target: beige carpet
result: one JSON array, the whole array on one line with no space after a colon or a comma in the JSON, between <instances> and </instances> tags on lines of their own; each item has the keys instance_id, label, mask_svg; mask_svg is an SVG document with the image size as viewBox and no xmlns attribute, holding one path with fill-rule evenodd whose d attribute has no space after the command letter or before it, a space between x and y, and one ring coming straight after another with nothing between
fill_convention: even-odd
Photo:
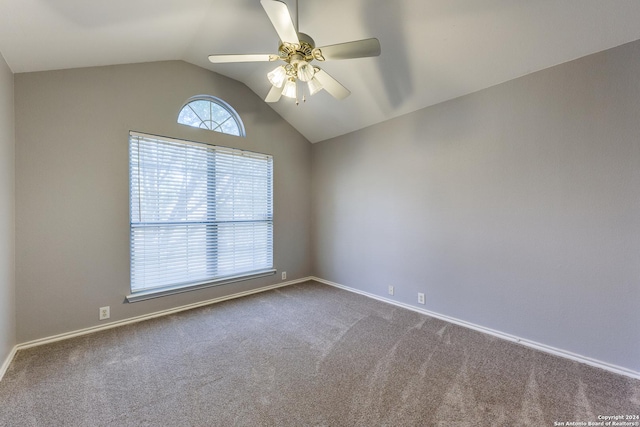
<instances>
[{"instance_id":1,"label":"beige carpet","mask_svg":"<svg viewBox=\"0 0 640 427\"><path fill-rule=\"evenodd\" d=\"M19 352L0 385L0 426L293 426L312 425L345 426L554 426L554 422L596 422L599 415L640 414L640 382L560 358L328 286L310 282Z\"/></svg>"}]
</instances>

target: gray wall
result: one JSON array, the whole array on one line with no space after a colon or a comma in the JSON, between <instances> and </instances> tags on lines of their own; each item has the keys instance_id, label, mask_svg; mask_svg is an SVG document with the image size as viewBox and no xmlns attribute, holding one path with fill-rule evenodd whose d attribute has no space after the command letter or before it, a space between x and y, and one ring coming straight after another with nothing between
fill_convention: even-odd
<instances>
[{"instance_id":1,"label":"gray wall","mask_svg":"<svg viewBox=\"0 0 640 427\"><path fill-rule=\"evenodd\" d=\"M20 74L15 75L16 149L16 269L17 341L22 342L97 325L99 306L111 306L111 320L119 320L280 282L280 275L212 288L131 304L122 303L129 291L128 150L128 131L132 130L263 152L274 155L274 264L279 271L287 271L289 280L311 275L310 240L310 186L311 144L245 86L235 81L181 61L164 62ZM199 94L218 96L231 104L244 121L248 138L239 138L176 124L177 115L183 103L190 97Z\"/></svg>"},{"instance_id":2,"label":"gray wall","mask_svg":"<svg viewBox=\"0 0 640 427\"><path fill-rule=\"evenodd\" d=\"M15 252L14 239L15 233L14 218L15 204L14 181L15 177L14 158L14 76L0 53L0 366L4 362L16 343L15 334Z\"/></svg>"},{"instance_id":3,"label":"gray wall","mask_svg":"<svg viewBox=\"0 0 640 427\"><path fill-rule=\"evenodd\" d=\"M640 72L640 42L635 42L536 73L313 146L313 232L316 276L387 298L387 285L396 285L395 300L640 372ZM417 305L417 292L426 292L426 306Z\"/></svg>"},{"instance_id":4,"label":"gray wall","mask_svg":"<svg viewBox=\"0 0 640 427\"><path fill-rule=\"evenodd\" d=\"M396 285L396 300L415 305L417 292L426 292L427 309L640 372L640 285L640 197L640 143L640 43L636 42L549 69L313 146L242 84L180 61L22 74L15 75L16 322L13 318L13 151L11 73L0 61L0 305L0 357L14 344L96 325L99 306L110 305L114 321L279 282L280 275L132 304L122 303L129 289L127 136L129 129L270 153L275 158L275 266L291 279L313 275L386 297L386 285ZM243 117L249 138L241 139L177 125L175 121L180 105L191 96L204 93L218 96L229 102Z\"/></svg>"}]
</instances>

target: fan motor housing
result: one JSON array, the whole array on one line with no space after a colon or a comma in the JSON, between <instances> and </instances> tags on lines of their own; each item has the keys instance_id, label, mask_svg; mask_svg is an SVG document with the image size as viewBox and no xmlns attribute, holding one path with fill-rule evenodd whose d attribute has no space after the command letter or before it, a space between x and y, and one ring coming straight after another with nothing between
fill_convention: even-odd
<instances>
[{"instance_id":1,"label":"fan motor housing","mask_svg":"<svg viewBox=\"0 0 640 427\"><path fill-rule=\"evenodd\" d=\"M281 58L287 62L289 62L294 59L303 60L308 62L314 59L313 51L315 48L315 42L310 36L304 33L298 33L297 32L300 44L299 45L281 42L279 49L279 54Z\"/></svg>"}]
</instances>

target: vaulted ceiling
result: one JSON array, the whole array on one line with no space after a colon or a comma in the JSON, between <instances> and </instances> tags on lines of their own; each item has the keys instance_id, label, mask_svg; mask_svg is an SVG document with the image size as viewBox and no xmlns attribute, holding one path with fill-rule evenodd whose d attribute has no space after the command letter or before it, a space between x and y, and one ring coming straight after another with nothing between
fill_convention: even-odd
<instances>
[{"instance_id":1,"label":"vaulted ceiling","mask_svg":"<svg viewBox=\"0 0 640 427\"><path fill-rule=\"evenodd\" d=\"M297 106L287 97L271 105L280 115L312 142L317 142L494 85L523 75L640 38L640 0L299 0L299 30L312 36L319 46L372 37L380 39L382 53L380 57L327 62L321 67L353 92L346 100L338 101L323 91ZM210 64L208 54L239 53L277 53L278 37L258 0L0 0L0 51L14 73L104 65L181 59L243 82L263 99L271 88L265 74L276 66L272 63ZM290 9L295 15L296 1L287 0Z\"/></svg>"}]
</instances>

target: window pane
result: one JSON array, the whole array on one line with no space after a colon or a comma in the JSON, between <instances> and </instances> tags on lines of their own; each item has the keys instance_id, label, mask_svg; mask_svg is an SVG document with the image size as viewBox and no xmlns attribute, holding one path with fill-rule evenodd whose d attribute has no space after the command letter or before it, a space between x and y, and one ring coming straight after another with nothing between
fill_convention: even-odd
<instances>
[{"instance_id":1,"label":"window pane","mask_svg":"<svg viewBox=\"0 0 640 427\"><path fill-rule=\"evenodd\" d=\"M272 268L273 229L272 218L272 156L219 147L130 133L131 283L132 292L178 285L185 285Z\"/></svg>"},{"instance_id":2,"label":"window pane","mask_svg":"<svg viewBox=\"0 0 640 427\"><path fill-rule=\"evenodd\" d=\"M180 113L178 119L178 123L187 125L195 127L199 127L201 122L193 110L187 106L187 107L183 108Z\"/></svg>"},{"instance_id":3,"label":"window pane","mask_svg":"<svg viewBox=\"0 0 640 427\"><path fill-rule=\"evenodd\" d=\"M219 124L224 122L231 118L231 114L226 110L219 105L212 103L211 104L211 116L214 121Z\"/></svg>"},{"instance_id":4,"label":"window pane","mask_svg":"<svg viewBox=\"0 0 640 427\"><path fill-rule=\"evenodd\" d=\"M237 123L233 120L228 120L221 125L221 129L222 133L224 133L232 135L240 136L239 129Z\"/></svg>"},{"instance_id":5,"label":"window pane","mask_svg":"<svg viewBox=\"0 0 640 427\"><path fill-rule=\"evenodd\" d=\"M206 122L211 120L211 111L210 107L211 101L199 100L198 101L194 101L188 104L188 105L202 122Z\"/></svg>"}]
</instances>

